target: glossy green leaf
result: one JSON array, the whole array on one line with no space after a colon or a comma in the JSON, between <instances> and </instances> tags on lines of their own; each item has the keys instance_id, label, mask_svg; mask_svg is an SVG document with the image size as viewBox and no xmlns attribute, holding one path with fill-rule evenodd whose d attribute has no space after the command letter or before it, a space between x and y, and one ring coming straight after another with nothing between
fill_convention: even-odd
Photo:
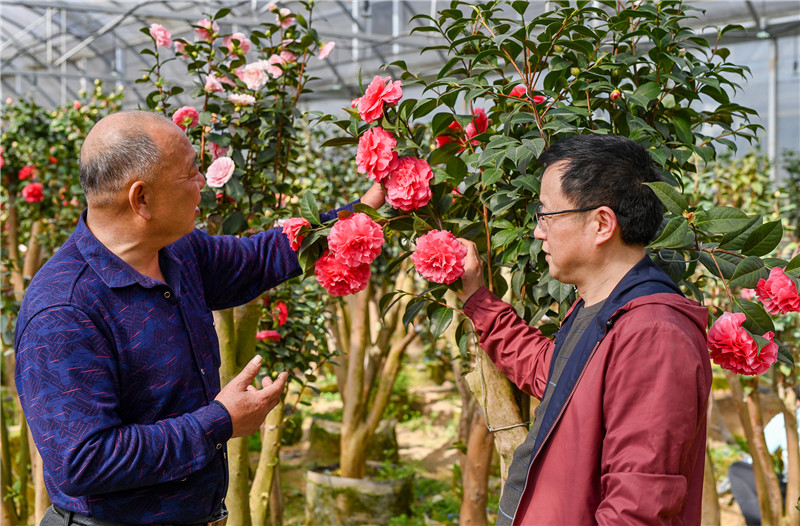
<instances>
[{"instance_id":1,"label":"glossy green leaf","mask_svg":"<svg viewBox=\"0 0 800 526\"><path fill-rule=\"evenodd\" d=\"M687 236L691 234L691 229L686 219L681 216L671 218L661 235L654 241L650 245L651 248L672 248L670 249L682 248L686 245L684 243Z\"/></svg>"},{"instance_id":2,"label":"glossy green leaf","mask_svg":"<svg viewBox=\"0 0 800 526\"><path fill-rule=\"evenodd\" d=\"M688 203L684 195L667 183L658 181L659 182L647 182L646 185L649 186L664 205L667 210L674 215L681 216L689 207Z\"/></svg>"},{"instance_id":3,"label":"glossy green leaf","mask_svg":"<svg viewBox=\"0 0 800 526\"><path fill-rule=\"evenodd\" d=\"M740 286L744 288L755 288L759 279L766 279L768 276L768 272L763 262L759 257L751 256L742 260L737 266L730 280L731 284Z\"/></svg>"},{"instance_id":4,"label":"glossy green leaf","mask_svg":"<svg viewBox=\"0 0 800 526\"><path fill-rule=\"evenodd\" d=\"M697 227L702 230L711 234L722 234L744 228L750 224L751 220L744 212L736 208L724 206L718 206L697 214Z\"/></svg>"},{"instance_id":5,"label":"glossy green leaf","mask_svg":"<svg viewBox=\"0 0 800 526\"><path fill-rule=\"evenodd\" d=\"M754 334L762 335L768 332L774 332L774 326L771 318L762 305L745 299L734 296L734 302L736 307L736 311L746 313L747 319L743 325L749 331Z\"/></svg>"},{"instance_id":6,"label":"glossy green leaf","mask_svg":"<svg viewBox=\"0 0 800 526\"><path fill-rule=\"evenodd\" d=\"M307 191L302 194L301 201L301 215L313 225L321 225L318 206L311 191Z\"/></svg>"},{"instance_id":7,"label":"glossy green leaf","mask_svg":"<svg viewBox=\"0 0 800 526\"><path fill-rule=\"evenodd\" d=\"M430 330L434 338L438 338L450 325L453 319L453 309L443 306L436 309L431 316Z\"/></svg>"},{"instance_id":8,"label":"glossy green leaf","mask_svg":"<svg viewBox=\"0 0 800 526\"><path fill-rule=\"evenodd\" d=\"M427 304L426 299L418 297L413 299L406 305L406 309L403 318L403 325L406 327L411 324L420 312Z\"/></svg>"},{"instance_id":9,"label":"glossy green leaf","mask_svg":"<svg viewBox=\"0 0 800 526\"><path fill-rule=\"evenodd\" d=\"M785 273L786 273L792 276L800 278L800 253L790 260L784 269Z\"/></svg>"},{"instance_id":10,"label":"glossy green leaf","mask_svg":"<svg viewBox=\"0 0 800 526\"><path fill-rule=\"evenodd\" d=\"M745 254L751 256L763 256L771 252L777 247L781 240L783 235L783 229L781 221L773 221L764 224L755 229L747 238L741 250Z\"/></svg>"}]
</instances>

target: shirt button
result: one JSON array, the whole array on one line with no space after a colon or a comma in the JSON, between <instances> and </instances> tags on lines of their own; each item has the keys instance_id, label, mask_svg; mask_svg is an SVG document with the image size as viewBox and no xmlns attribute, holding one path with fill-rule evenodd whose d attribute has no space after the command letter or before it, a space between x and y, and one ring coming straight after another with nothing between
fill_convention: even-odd
<instances>
[{"instance_id":1,"label":"shirt button","mask_svg":"<svg viewBox=\"0 0 800 526\"><path fill-rule=\"evenodd\" d=\"M216 449L219 450L222 448L222 444L217 443L219 444L216 445Z\"/></svg>"},{"instance_id":2,"label":"shirt button","mask_svg":"<svg viewBox=\"0 0 800 526\"><path fill-rule=\"evenodd\" d=\"M164 297L167 299L169 299L171 296L171 292L169 291L165 291L164 293Z\"/></svg>"}]
</instances>

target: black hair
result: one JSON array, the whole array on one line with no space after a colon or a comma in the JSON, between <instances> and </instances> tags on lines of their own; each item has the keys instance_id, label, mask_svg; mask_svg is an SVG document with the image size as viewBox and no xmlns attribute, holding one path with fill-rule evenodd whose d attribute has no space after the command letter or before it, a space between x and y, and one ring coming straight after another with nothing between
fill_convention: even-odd
<instances>
[{"instance_id":1,"label":"black hair","mask_svg":"<svg viewBox=\"0 0 800 526\"><path fill-rule=\"evenodd\" d=\"M646 245L655 237L661 226L664 213L664 206L652 190L643 183L661 181L658 167L644 147L625 137L614 135L585 134L569 137L553 143L538 159L539 163L547 167L561 161L566 161L561 178L561 191L576 208L605 205L611 208L616 214L623 242L630 245Z\"/></svg>"}]
</instances>

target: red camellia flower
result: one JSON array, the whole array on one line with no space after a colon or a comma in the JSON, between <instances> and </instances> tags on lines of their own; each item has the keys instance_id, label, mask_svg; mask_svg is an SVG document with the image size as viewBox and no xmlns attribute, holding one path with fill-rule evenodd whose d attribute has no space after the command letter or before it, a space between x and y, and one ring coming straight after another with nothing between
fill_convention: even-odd
<instances>
[{"instance_id":1,"label":"red camellia flower","mask_svg":"<svg viewBox=\"0 0 800 526\"><path fill-rule=\"evenodd\" d=\"M772 314L785 314L789 312L800 312L800 296L797 285L781 268L775 267L770 271L768 280L760 279L756 288L756 295L763 303L766 309Z\"/></svg>"},{"instance_id":2,"label":"red camellia flower","mask_svg":"<svg viewBox=\"0 0 800 526\"><path fill-rule=\"evenodd\" d=\"M546 98L544 96L540 95L536 95L532 97L534 104L541 104L545 102L546 100Z\"/></svg>"},{"instance_id":3,"label":"red camellia flower","mask_svg":"<svg viewBox=\"0 0 800 526\"><path fill-rule=\"evenodd\" d=\"M359 173L366 174L367 177L377 182L382 182L388 174L391 163L398 157L397 152L392 150L396 145L396 140L392 134L379 127L375 127L366 131L360 138L356 157L356 161Z\"/></svg>"},{"instance_id":4,"label":"red camellia flower","mask_svg":"<svg viewBox=\"0 0 800 526\"><path fill-rule=\"evenodd\" d=\"M310 226L310 223L304 218L290 218L283 223L283 232L289 240L291 248L295 251L298 251L305 236L298 235L299 230L304 226Z\"/></svg>"},{"instance_id":5,"label":"red camellia flower","mask_svg":"<svg viewBox=\"0 0 800 526\"><path fill-rule=\"evenodd\" d=\"M380 253L385 240L381 227L367 215L363 213L356 213L338 221L332 228L328 240L329 250L334 253L336 259L346 265L353 267L371 263Z\"/></svg>"},{"instance_id":6,"label":"red camellia flower","mask_svg":"<svg viewBox=\"0 0 800 526\"><path fill-rule=\"evenodd\" d=\"M481 108L476 108L473 114L474 118L467 126L465 131L468 139L471 139L477 135L485 132L488 128L489 120L485 111ZM475 140L471 141L471 145L479 145L481 141Z\"/></svg>"},{"instance_id":7,"label":"red camellia flower","mask_svg":"<svg viewBox=\"0 0 800 526\"><path fill-rule=\"evenodd\" d=\"M183 106L174 112L172 119L174 123L182 129L185 130L189 127L197 125L199 117L198 111L193 106Z\"/></svg>"},{"instance_id":8,"label":"red camellia flower","mask_svg":"<svg viewBox=\"0 0 800 526\"><path fill-rule=\"evenodd\" d=\"M711 359L720 366L735 373L745 375L762 375L777 361L778 344L774 343L774 335L771 331L763 335L770 343L763 347L760 352L754 339L742 326L747 316L742 313L730 313L726 312L717 320L708 332L708 345Z\"/></svg>"},{"instance_id":9,"label":"red camellia flower","mask_svg":"<svg viewBox=\"0 0 800 526\"><path fill-rule=\"evenodd\" d=\"M526 86L522 85L518 85L513 88L509 94L510 97L522 98L527 93L527 89Z\"/></svg>"},{"instance_id":10,"label":"red camellia flower","mask_svg":"<svg viewBox=\"0 0 800 526\"><path fill-rule=\"evenodd\" d=\"M464 271L464 260L468 250L450 232L441 230L433 230L417 239L417 249L411 257L417 271L424 277L432 282L449 284L460 278Z\"/></svg>"},{"instance_id":11,"label":"red camellia flower","mask_svg":"<svg viewBox=\"0 0 800 526\"><path fill-rule=\"evenodd\" d=\"M457 121L453 120L448 127L450 131L450 134L438 136L436 138L437 148L449 143L456 141L460 144L464 144L464 140L455 139L452 135L459 135L462 130L461 126ZM463 147L462 149L459 151L463 151Z\"/></svg>"},{"instance_id":12,"label":"red camellia flower","mask_svg":"<svg viewBox=\"0 0 800 526\"><path fill-rule=\"evenodd\" d=\"M281 340L281 336L277 331L273 330L263 330L256 333L256 339L263 341L272 341L277 342Z\"/></svg>"},{"instance_id":13,"label":"red camellia flower","mask_svg":"<svg viewBox=\"0 0 800 526\"><path fill-rule=\"evenodd\" d=\"M29 178L34 179L35 177L35 168L32 166L25 166L19 171L18 176L20 180L24 180Z\"/></svg>"},{"instance_id":14,"label":"red camellia flower","mask_svg":"<svg viewBox=\"0 0 800 526\"><path fill-rule=\"evenodd\" d=\"M22 189L21 193L26 202L31 203L37 203L43 201L43 187L42 183L34 182L27 185Z\"/></svg>"},{"instance_id":15,"label":"red camellia flower","mask_svg":"<svg viewBox=\"0 0 800 526\"><path fill-rule=\"evenodd\" d=\"M389 178L384 181L386 200L393 208L407 211L414 210L426 205L430 200L432 194L429 183L433 175L429 165L426 160L410 157L403 157L395 160L390 167Z\"/></svg>"},{"instance_id":16,"label":"red camellia flower","mask_svg":"<svg viewBox=\"0 0 800 526\"><path fill-rule=\"evenodd\" d=\"M273 312L273 319L279 326L283 326L286 322L288 318L288 307L284 302L280 301L275 306Z\"/></svg>"},{"instance_id":17,"label":"red camellia flower","mask_svg":"<svg viewBox=\"0 0 800 526\"><path fill-rule=\"evenodd\" d=\"M326 251L323 255L315 264L315 274L318 281L326 290L330 294L334 296L342 296L355 293L365 289L368 284L370 276L370 269L369 264L365 263L356 267L350 267L337 260L330 251Z\"/></svg>"},{"instance_id":18,"label":"red camellia flower","mask_svg":"<svg viewBox=\"0 0 800 526\"><path fill-rule=\"evenodd\" d=\"M616 89L609 94L610 99L615 101L620 99L622 95L620 91Z\"/></svg>"},{"instance_id":19,"label":"red camellia flower","mask_svg":"<svg viewBox=\"0 0 800 526\"><path fill-rule=\"evenodd\" d=\"M384 104L389 105L396 104L402 96L401 81L391 81L389 77L384 78L376 76L366 90L363 96L359 99L358 106L358 110L361 117L365 122L370 123L380 118L383 114L383 110Z\"/></svg>"},{"instance_id":20,"label":"red camellia flower","mask_svg":"<svg viewBox=\"0 0 800 526\"><path fill-rule=\"evenodd\" d=\"M463 146L458 152L463 151L467 141L479 134L484 132L488 129L489 121L487 114L482 108L476 108L473 114L474 118L467 126L463 134L461 125L456 121L451 122L448 127L450 131L447 134L436 137L437 148L451 142L455 142ZM481 141L475 140L471 140L470 143L475 146L479 145Z\"/></svg>"}]
</instances>

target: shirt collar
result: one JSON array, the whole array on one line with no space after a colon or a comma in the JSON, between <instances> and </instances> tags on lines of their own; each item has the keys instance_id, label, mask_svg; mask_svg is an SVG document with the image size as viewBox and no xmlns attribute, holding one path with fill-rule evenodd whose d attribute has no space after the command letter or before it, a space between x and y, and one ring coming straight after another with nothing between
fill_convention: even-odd
<instances>
[{"instance_id":1,"label":"shirt collar","mask_svg":"<svg viewBox=\"0 0 800 526\"><path fill-rule=\"evenodd\" d=\"M74 234L76 246L86 262L107 286L111 288L125 287L136 284L146 288L151 288L165 285L160 281L140 273L101 243L86 225L87 210L83 210ZM162 249L159 255L163 273L168 281L173 282L174 271L178 266L178 262L168 249Z\"/></svg>"}]
</instances>

